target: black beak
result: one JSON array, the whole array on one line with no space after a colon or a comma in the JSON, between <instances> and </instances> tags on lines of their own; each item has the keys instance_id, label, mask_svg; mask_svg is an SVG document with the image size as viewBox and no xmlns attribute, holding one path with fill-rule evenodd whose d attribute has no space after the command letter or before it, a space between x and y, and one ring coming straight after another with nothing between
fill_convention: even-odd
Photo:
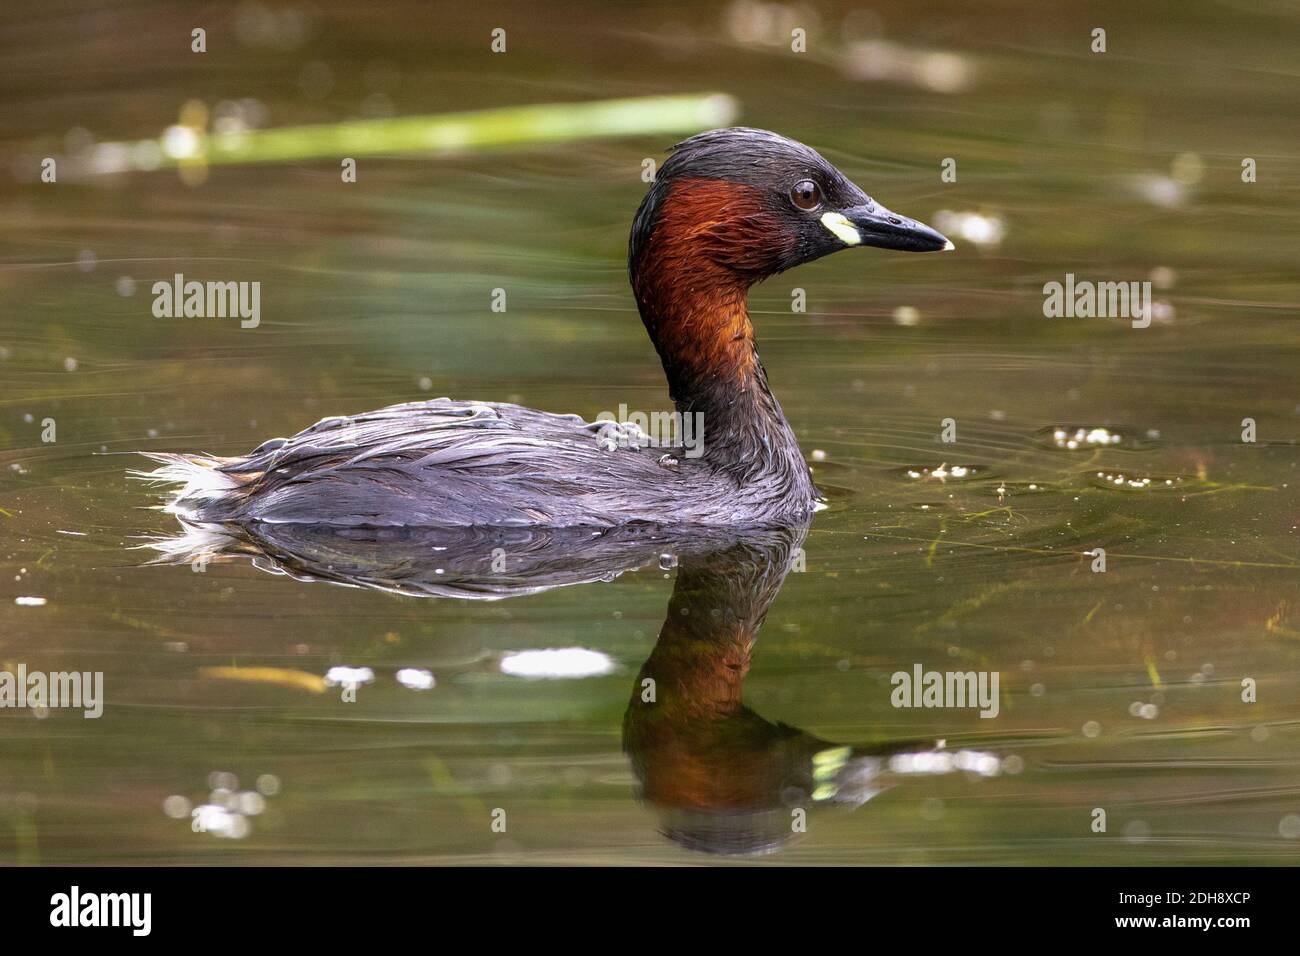
<instances>
[{"instance_id":1,"label":"black beak","mask_svg":"<svg viewBox=\"0 0 1300 956\"><path fill-rule=\"evenodd\" d=\"M843 236L839 236L851 245L862 245L911 252L928 252L953 250L955 246L945 236L923 223L897 215L879 204L858 206L843 211L842 216L859 234L859 243L852 243Z\"/></svg>"}]
</instances>

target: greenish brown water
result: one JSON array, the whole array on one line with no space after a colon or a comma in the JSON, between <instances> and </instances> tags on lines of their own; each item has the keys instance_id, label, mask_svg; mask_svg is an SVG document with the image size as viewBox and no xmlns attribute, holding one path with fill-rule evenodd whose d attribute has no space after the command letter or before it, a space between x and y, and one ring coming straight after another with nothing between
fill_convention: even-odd
<instances>
[{"instance_id":1,"label":"greenish brown water","mask_svg":"<svg viewBox=\"0 0 1300 956\"><path fill-rule=\"evenodd\" d=\"M189 100L257 99L268 127L610 97L722 91L739 101L741 121L805 140L891 209L934 223L943 209L997 219L1004 237L941 257L848 251L768 282L750 300L768 375L830 501L803 541L806 558L773 599L744 684L744 704L763 719L869 753L924 741L997 755L999 774L898 775L861 807L821 806L768 863L1294 864L1300 851L1300 558L1297 495L1300 204L1294 9L1282 4L1108 4L1071 14L1017 4L874 4L875 18L819 4L803 56L761 42L740 6L574 4L541 16L524 3L492 11L510 34L509 52L493 57L483 18L427 4L316 4L300 31L197 5L124 4L106 11L59 3L3 14L4 119L0 155L0 663L105 673L105 716L0 710L0 863L697 862L711 859L667 840L623 749L624 714L682 569L656 567L497 603L422 599L268 574L243 560L149 567L143 539L176 530L148 490L124 478L134 449L236 453L329 416L435 395L511 401L560 412L666 408L660 371L626 289L623 256L644 157L663 157L664 137L610 139L442 157L364 160L348 186L333 162L215 168L198 184L167 171L41 185L18 175L88 133L102 141L156 137ZM1147 280L1162 306L1147 330L1116 320L1043 318L1042 283L1065 278ZM1001 673L1001 714L891 707L889 675L913 666ZM261 281L263 321L152 318L150 285L179 272L188 278ZM222 839L163 813L168 796L207 802L214 771L280 782L242 839ZM570 646L608 655L615 671L582 679L530 680L502 673L498 661L516 650ZM311 682L340 664L374 670L352 704ZM1051 429L1109 425L1122 441L1106 448L1058 449ZM753 783L761 771L720 736L718 778ZM212 668L274 668L310 676L253 683ZM402 667L432 671L436 687L412 691L394 678ZM208 18L209 53L191 55L184 37ZM898 64L885 80L853 75L853 64ZM1105 25L1110 52L1089 53L1088 31ZM687 745L701 723L681 720L669 729ZM808 314L790 312L792 289L807 290ZM509 292L505 315L488 309L495 287ZM1094 807L1108 811L1107 833L1089 831ZM957 159L957 182L939 181L944 157ZM1258 182L1241 182L1242 158L1257 160ZM939 442L943 419L955 419L957 443ZM1242 419L1257 422L1258 441L1242 443ZM849 37L893 44L852 52ZM1106 549L1104 575L1084 551Z\"/></svg>"}]
</instances>

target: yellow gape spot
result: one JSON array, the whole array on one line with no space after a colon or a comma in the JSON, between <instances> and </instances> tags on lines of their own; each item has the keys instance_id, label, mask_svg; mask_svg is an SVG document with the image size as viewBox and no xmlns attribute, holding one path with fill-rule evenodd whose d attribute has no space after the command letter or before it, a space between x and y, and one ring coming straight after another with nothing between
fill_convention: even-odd
<instances>
[{"instance_id":1,"label":"yellow gape spot","mask_svg":"<svg viewBox=\"0 0 1300 956\"><path fill-rule=\"evenodd\" d=\"M847 245L858 245L861 241L861 237L858 231L845 216L837 212L828 212L820 218L820 223L839 239Z\"/></svg>"}]
</instances>

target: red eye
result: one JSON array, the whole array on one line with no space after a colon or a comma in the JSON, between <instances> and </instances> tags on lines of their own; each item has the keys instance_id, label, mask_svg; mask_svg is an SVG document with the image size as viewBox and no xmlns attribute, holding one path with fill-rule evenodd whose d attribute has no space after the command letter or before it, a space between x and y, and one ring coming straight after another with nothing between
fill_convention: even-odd
<instances>
[{"instance_id":1,"label":"red eye","mask_svg":"<svg viewBox=\"0 0 1300 956\"><path fill-rule=\"evenodd\" d=\"M792 202L799 208L805 210L812 210L822 203L822 195L819 186L811 180L803 180L793 186L790 194Z\"/></svg>"}]
</instances>

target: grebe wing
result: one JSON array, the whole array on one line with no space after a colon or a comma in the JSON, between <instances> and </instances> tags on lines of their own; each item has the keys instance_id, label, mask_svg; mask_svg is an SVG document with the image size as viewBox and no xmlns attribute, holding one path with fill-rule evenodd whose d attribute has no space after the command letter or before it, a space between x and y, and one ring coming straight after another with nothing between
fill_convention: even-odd
<instances>
[{"instance_id":1,"label":"grebe wing","mask_svg":"<svg viewBox=\"0 0 1300 956\"><path fill-rule=\"evenodd\" d=\"M221 462L214 470L232 482L231 491L197 500L186 516L202 521L256 521L351 526L428 525L446 526L609 525L664 513L682 492L677 475L658 464L659 450L602 446L598 434L607 422L588 423L575 415L556 415L515 405L438 399L397 405L354 416L327 418L291 438L269 440L247 457Z\"/></svg>"}]
</instances>

